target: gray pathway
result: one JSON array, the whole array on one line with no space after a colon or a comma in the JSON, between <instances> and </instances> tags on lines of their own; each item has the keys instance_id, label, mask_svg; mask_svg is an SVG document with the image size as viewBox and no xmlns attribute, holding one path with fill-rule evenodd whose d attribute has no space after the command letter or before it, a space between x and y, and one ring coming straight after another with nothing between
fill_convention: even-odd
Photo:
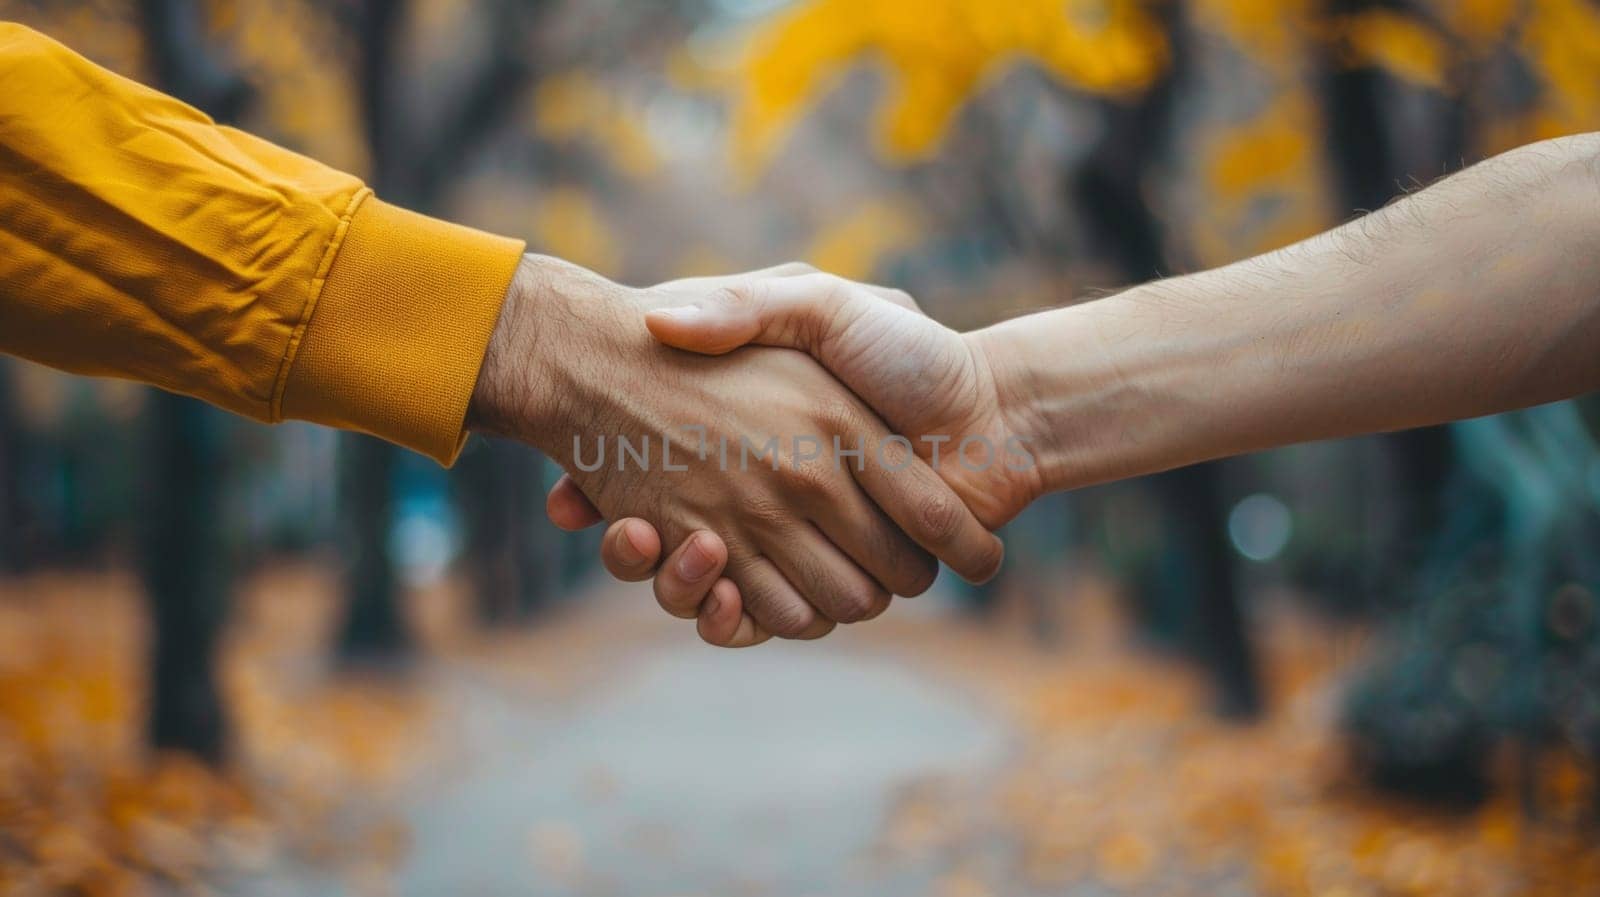
<instances>
[{"instance_id":1,"label":"gray pathway","mask_svg":"<svg viewBox=\"0 0 1600 897\"><path fill-rule=\"evenodd\" d=\"M448 663L429 674L430 689L443 696L443 757L428 782L406 790L400 811L411 837L404 861L375 888L356 885L361 878L279 868L228 890L257 897L396 893L402 895L538 895L851 897L925 895L942 868L874 863L872 852L895 794L932 776L980 774L1005 762L1012 738L1008 723L964 692L866 649L871 640L849 631L822 643L775 643L752 651L726 652L699 645L683 627L663 619L660 634L637 632L644 609L633 594L626 603L601 601L562 626L591 634L633 626L629 647L574 652L574 681L589 683L564 696L518 684L529 677Z\"/></svg>"}]
</instances>

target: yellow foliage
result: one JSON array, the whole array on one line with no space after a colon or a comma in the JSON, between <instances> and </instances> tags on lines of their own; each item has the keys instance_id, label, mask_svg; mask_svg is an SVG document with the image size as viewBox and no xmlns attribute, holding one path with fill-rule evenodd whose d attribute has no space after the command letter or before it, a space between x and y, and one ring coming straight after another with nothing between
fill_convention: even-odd
<instances>
[{"instance_id":1,"label":"yellow foliage","mask_svg":"<svg viewBox=\"0 0 1600 897\"><path fill-rule=\"evenodd\" d=\"M0 894L128 895L154 893L210 894L246 873L260 873L294 856L339 870L374 866L391 871L403 858L407 836L403 821L373 809L377 798L417 770L435 723L431 700L417 692L365 683L333 686L284 673L325 656L327 632L338 613L337 587L325 574L280 568L245 587L218 656L223 701L232 728L235 763L216 770L180 753L151 753L146 747L149 634L140 587L121 575L53 574L0 581L0 845Z\"/></svg>"},{"instance_id":2,"label":"yellow foliage","mask_svg":"<svg viewBox=\"0 0 1600 897\"><path fill-rule=\"evenodd\" d=\"M1304 44L1317 4L1312 0L1193 0L1192 6L1194 19L1204 29L1222 35L1242 51L1263 65L1275 70L1299 64L1303 54Z\"/></svg>"},{"instance_id":3,"label":"yellow foliage","mask_svg":"<svg viewBox=\"0 0 1600 897\"><path fill-rule=\"evenodd\" d=\"M360 119L355 83L338 49L341 39L335 23L313 6L255 0L219 5L228 8L228 14L216 21L235 64L258 91L250 127L330 165L359 173L368 168L367 147L358 126Z\"/></svg>"},{"instance_id":4,"label":"yellow foliage","mask_svg":"<svg viewBox=\"0 0 1600 897\"><path fill-rule=\"evenodd\" d=\"M1537 0L1530 5L1522 40L1526 57L1541 73L1545 90L1540 111L1553 122L1558 133L1575 133L1600 127L1600 10L1584 0Z\"/></svg>"},{"instance_id":5,"label":"yellow foliage","mask_svg":"<svg viewBox=\"0 0 1600 897\"><path fill-rule=\"evenodd\" d=\"M1450 60L1450 49L1440 35L1415 19L1389 10L1371 10L1357 14L1333 19L1326 26L1326 39L1332 41L1342 63L1348 66L1375 66L1416 84L1437 89L1445 89Z\"/></svg>"},{"instance_id":6,"label":"yellow foliage","mask_svg":"<svg viewBox=\"0 0 1600 897\"><path fill-rule=\"evenodd\" d=\"M1481 50L1499 42L1505 38L1523 4L1520 0L1437 0L1429 5L1447 24L1451 32L1476 49Z\"/></svg>"},{"instance_id":7,"label":"yellow foliage","mask_svg":"<svg viewBox=\"0 0 1600 897\"><path fill-rule=\"evenodd\" d=\"M1225 131L1214 138L1208 152L1207 183L1222 198L1239 198L1250 192L1289 182L1304 173L1313 147L1312 133L1316 123L1307 104L1289 99L1281 99L1252 121L1232 130Z\"/></svg>"},{"instance_id":8,"label":"yellow foliage","mask_svg":"<svg viewBox=\"0 0 1600 897\"><path fill-rule=\"evenodd\" d=\"M28 26L70 46L74 50L98 64L130 78L148 80L151 74L146 70L141 33L129 5L111 0L87 0L46 4L8 0L0 0L0 21L15 22Z\"/></svg>"},{"instance_id":9,"label":"yellow foliage","mask_svg":"<svg viewBox=\"0 0 1600 897\"><path fill-rule=\"evenodd\" d=\"M588 76L578 71L548 76L540 82L534 93L535 128L539 135L549 140L574 140L582 135L591 122L593 103L605 100Z\"/></svg>"},{"instance_id":10,"label":"yellow foliage","mask_svg":"<svg viewBox=\"0 0 1600 897\"><path fill-rule=\"evenodd\" d=\"M1096 867L1099 877L1105 881L1125 889L1139 886L1149 877L1158 858L1155 846L1137 832L1124 830L1113 834L1100 844L1096 854Z\"/></svg>"},{"instance_id":11,"label":"yellow foliage","mask_svg":"<svg viewBox=\"0 0 1600 897\"><path fill-rule=\"evenodd\" d=\"M1194 235L1198 254L1207 264L1219 264L1246 255L1281 247L1310 235L1328 226L1328 207L1320 171L1324 161L1320 152L1321 123L1310 95L1301 88L1282 93L1252 120L1211 136L1204 147L1203 183L1210 211L1207 224Z\"/></svg>"},{"instance_id":12,"label":"yellow foliage","mask_svg":"<svg viewBox=\"0 0 1600 897\"><path fill-rule=\"evenodd\" d=\"M539 205L534 222L535 239L542 250L580 265L605 273L614 273L619 265L620 255L609 228L605 223L600 210L584 191L571 187L557 187L550 191Z\"/></svg>"},{"instance_id":13,"label":"yellow foliage","mask_svg":"<svg viewBox=\"0 0 1600 897\"><path fill-rule=\"evenodd\" d=\"M645 179L659 171L661 162L648 136L638 124L638 110L630 108L623 97L585 73L575 71L550 76L541 81L533 96L535 130L542 138L557 142L578 142L582 141L606 154L614 168L633 179Z\"/></svg>"},{"instance_id":14,"label":"yellow foliage","mask_svg":"<svg viewBox=\"0 0 1600 897\"><path fill-rule=\"evenodd\" d=\"M672 279L724 275L728 272L736 269L736 265L726 256L710 245L701 243L692 246L677 259L672 268Z\"/></svg>"},{"instance_id":15,"label":"yellow foliage","mask_svg":"<svg viewBox=\"0 0 1600 897\"><path fill-rule=\"evenodd\" d=\"M733 72L719 60L705 59L705 54L695 53L688 44L674 49L669 53L664 66L664 74L669 84L677 90L685 92L716 92L722 89Z\"/></svg>"},{"instance_id":16,"label":"yellow foliage","mask_svg":"<svg viewBox=\"0 0 1600 897\"><path fill-rule=\"evenodd\" d=\"M1203 29L1218 34L1278 78L1293 78L1305 68L1308 49L1331 44L1338 58L1346 66L1377 66L1414 83L1436 88L1444 87L1450 61L1450 48L1442 36L1415 18L1389 10L1372 10L1347 16L1321 17L1317 4L1307 0L1194 0L1195 19ZM1461 14L1465 27L1484 28L1496 20L1494 6L1503 0L1470 0L1473 11Z\"/></svg>"},{"instance_id":17,"label":"yellow foliage","mask_svg":"<svg viewBox=\"0 0 1600 897\"><path fill-rule=\"evenodd\" d=\"M805 256L812 265L845 278L861 280L870 279L879 261L887 255L914 246L922 231L911 211L901 204L885 201L871 201L840 217L816 235Z\"/></svg>"},{"instance_id":18,"label":"yellow foliage","mask_svg":"<svg viewBox=\"0 0 1600 897\"><path fill-rule=\"evenodd\" d=\"M733 137L736 161L747 174L767 163L786 131L833 79L864 55L876 55L892 77L891 96L878 115L878 148L890 161L906 162L932 154L957 110L995 71L1018 61L1032 62L1071 86L1095 93L1116 95L1136 92L1152 83L1167 63L1167 41L1158 23L1134 0L806 0L759 31L750 43L739 70L741 94L734 114Z\"/></svg>"}]
</instances>

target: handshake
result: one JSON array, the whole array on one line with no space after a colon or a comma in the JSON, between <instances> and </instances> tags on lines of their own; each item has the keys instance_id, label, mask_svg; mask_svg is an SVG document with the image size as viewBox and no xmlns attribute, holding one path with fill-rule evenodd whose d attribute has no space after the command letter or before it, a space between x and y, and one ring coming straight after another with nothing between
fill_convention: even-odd
<instances>
[{"instance_id":1,"label":"handshake","mask_svg":"<svg viewBox=\"0 0 1600 897\"><path fill-rule=\"evenodd\" d=\"M916 595L931 586L939 560L970 581L994 575L1004 551L993 531L1042 494L1287 444L1435 424L1570 398L1600 389L1600 193L1600 135L1582 135L1511 150L1350 224L1265 255L960 335L923 316L908 296L790 265L733 277L683 280L635 291L553 259L527 255L504 304L470 403L468 426L533 443L569 471L548 499L551 518L570 529L612 519L602 552L609 570L625 579L655 578L656 596L669 613L698 618L701 637L718 645L747 646L770 637L810 638L883 612L893 595Z\"/></svg>"},{"instance_id":2,"label":"handshake","mask_svg":"<svg viewBox=\"0 0 1600 897\"><path fill-rule=\"evenodd\" d=\"M658 601L720 646L819 636L930 587L940 561L971 581L993 576L1004 552L993 532L1039 495L1285 444L1435 424L1565 399L1600 389L1600 133L1561 137L1508 151L1331 231L1250 259L960 335L921 315L909 296L790 265L728 278L689 279L633 290L553 258L517 254L520 244L436 222L378 201L356 180L237 131L220 131L202 114L113 76L35 32L0 22L0 55L10 67L0 103L0 351L81 373L130 377L266 420L297 418L375 433L448 461L459 447L462 396L474 370L466 426L533 444L568 470L547 503L552 519L573 528L611 519L602 555L621 578L654 578ZM519 264L484 353L481 342L512 262Z\"/></svg>"},{"instance_id":3,"label":"handshake","mask_svg":"<svg viewBox=\"0 0 1600 897\"><path fill-rule=\"evenodd\" d=\"M653 579L659 604L677 617L694 618L705 641L735 648L770 638L818 638L837 625L877 617L895 595L918 595L933 583L939 560L972 582L993 576L1004 551L993 532L1043 491L1048 444L1015 409L1022 390L998 332L959 334L922 315L905 293L846 281L797 263L732 277L686 279L636 291L553 259L529 255L518 272L484 363L472 404L471 426L533 443L568 471L550 494L548 510L555 523L571 530L613 519L601 550L608 569L624 580Z\"/></svg>"}]
</instances>

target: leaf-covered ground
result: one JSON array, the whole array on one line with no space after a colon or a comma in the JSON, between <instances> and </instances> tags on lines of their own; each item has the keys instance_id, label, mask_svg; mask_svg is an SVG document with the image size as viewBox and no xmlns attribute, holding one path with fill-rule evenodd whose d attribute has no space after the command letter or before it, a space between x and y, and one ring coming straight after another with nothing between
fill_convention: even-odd
<instances>
[{"instance_id":1,"label":"leaf-covered ground","mask_svg":"<svg viewBox=\"0 0 1600 897\"><path fill-rule=\"evenodd\" d=\"M224 688L237 725L232 763L222 772L141 748L143 625L131 581L115 575L52 575L0 585L0 894L341 893L917 895L1130 894L1585 894L1600 882L1600 838L1581 822L1591 784L1578 764L1549 757L1540 772L1542 818L1527 820L1508 786L1473 813L1447 814L1380 800L1351 780L1331 730L1341 667L1361 658L1362 636L1284 614L1267 620L1263 633L1274 704L1264 723L1235 727L1208 717L1205 696L1186 668L1133 649L1103 588L1072 586L1062 644L1046 651L1007 621L980 628L924 599L820 644L782 645L731 655L693 644L690 629L660 616L642 590L595 584L589 597L530 631L484 634L467 625L459 595L445 588L418 598L411 610L424 636L420 660L389 681L334 676L325 648L333 604L330 578L317 568L283 567L251 580L220 655Z\"/></svg>"}]
</instances>

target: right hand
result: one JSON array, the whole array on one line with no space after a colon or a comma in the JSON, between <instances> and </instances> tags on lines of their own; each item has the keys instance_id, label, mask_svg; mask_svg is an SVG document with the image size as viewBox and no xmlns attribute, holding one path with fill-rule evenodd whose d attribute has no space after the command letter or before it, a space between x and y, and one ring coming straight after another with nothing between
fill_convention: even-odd
<instances>
[{"instance_id":1,"label":"right hand","mask_svg":"<svg viewBox=\"0 0 1600 897\"><path fill-rule=\"evenodd\" d=\"M1020 423L1007 418L982 333L963 336L922 315L910 297L898 291L852 283L801 265L790 265L742 278L712 278L677 281L656 288L674 301L646 316L652 334L667 344L707 354L722 354L751 342L806 350L886 418L938 471L986 526L996 527L1009 520L1043 490L1039 472L1012 451L1027 446ZM738 588L717 579L720 544L712 533L698 533L659 568L661 538L643 521L624 519L614 523L602 546L602 558L613 574L633 581L654 575L657 595L668 610L684 616L698 607L701 635L710 643L733 647L760 641L760 627L737 613ZM552 520L569 528L581 528L599 519L570 483L557 483L548 505ZM679 562L683 553L711 557L714 563L685 568ZM955 453L967 437L976 437L965 463ZM994 455L987 466L974 454L985 445ZM709 593L721 600L701 602Z\"/></svg>"},{"instance_id":2,"label":"right hand","mask_svg":"<svg viewBox=\"0 0 1600 897\"><path fill-rule=\"evenodd\" d=\"M669 350L652 341L644 326L646 311L668 300L658 292L629 290L557 260L529 257L514 286L484 362L472 409L473 427L524 439L563 464L584 499L613 518L639 517L676 545L700 529L720 534L730 574L753 621L766 632L788 637L818 637L837 623L869 618L884 610L890 594L916 594L927 588L936 572L933 554L975 579L992 575L1002 553L999 543L925 463L892 473L875 464L835 464L827 457L808 463L794 456L792 436L877 445L889 434L882 422L811 359L770 348L712 360ZM736 454L741 436L758 439L780 437L777 470L762 462L721 464L715 447L724 436ZM622 463L614 441L619 436L653 443L652 469ZM611 447L599 469L581 470L574 438L582 435L584 458L592 457L602 435ZM672 460L688 470L662 469L662 438L672 441ZM689 438L685 426L704 426L703 437ZM702 457L702 440L714 449Z\"/></svg>"}]
</instances>

